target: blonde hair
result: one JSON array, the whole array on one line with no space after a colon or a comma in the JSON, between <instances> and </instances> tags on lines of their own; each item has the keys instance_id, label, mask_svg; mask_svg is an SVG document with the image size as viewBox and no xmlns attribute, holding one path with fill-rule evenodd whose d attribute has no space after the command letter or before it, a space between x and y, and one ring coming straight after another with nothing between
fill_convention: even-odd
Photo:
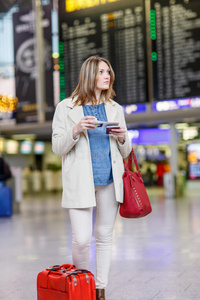
<instances>
[{"instance_id":1,"label":"blonde hair","mask_svg":"<svg viewBox=\"0 0 200 300\"><path fill-rule=\"evenodd\" d=\"M79 105L83 105L87 104L88 101L92 103L94 106L97 102L96 95L95 96L96 79L98 74L99 68L99 63L102 61L106 63L110 69L110 84L108 89L106 90L102 90L100 98L100 102L104 102L110 101L111 98L115 96L115 93L113 89L113 85L115 77L114 72L109 61L107 59L97 56L91 56L84 62L81 68L79 77L79 81L77 86L71 95L72 98L77 97L76 101L74 102L74 106Z\"/></svg>"}]
</instances>

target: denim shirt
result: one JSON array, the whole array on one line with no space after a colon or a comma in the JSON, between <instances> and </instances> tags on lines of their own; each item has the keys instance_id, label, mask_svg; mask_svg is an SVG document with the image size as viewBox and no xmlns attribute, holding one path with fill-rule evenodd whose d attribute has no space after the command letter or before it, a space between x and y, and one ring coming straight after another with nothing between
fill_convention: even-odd
<instances>
[{"instance_id":1,"label":"denim shirt","mask_svg":"<svg viewBox=\"0 0 200 300\"><path fill-rule=\"evenodd\" d=\"M110 143L108 134L106 134L106 129L98 127L94 129L87 129L88 134L91 153L92 165L93 169L94 185L98 186L101 185L106 185L113 181L112 169L111 160ZM102 121L107 121L107 118L104 103L95 106L89 105L83 105L84 116L89 116L87 115L93 116Z\"/></svg>"}]
</instances>

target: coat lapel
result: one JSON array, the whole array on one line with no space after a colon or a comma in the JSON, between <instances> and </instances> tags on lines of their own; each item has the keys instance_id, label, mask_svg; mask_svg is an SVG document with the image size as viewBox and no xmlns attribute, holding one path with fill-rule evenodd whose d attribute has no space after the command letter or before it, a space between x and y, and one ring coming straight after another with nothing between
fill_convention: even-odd
<instances>
[{"instance_id":1,"label":"coat lapel","mask_svg":"<svg viewBox=\"0 0 200 300\"><path fill-rule=\"evenodd\" d=\"M69 112L69 116L71 119L75 124L79 123L79 122L84 116L83 110L82 106L78 106L71 108L71 110Z\"/></svg>"},{"instance_id":2,"label":"coat lapel","mask_svg":"<svg viewBox=\"0 0 200 300\"><path fill-rule=\"evenodd\" d=\"M67 102L67 106L70 108L69 112L69 116L72 121L76 124L80 121L80 119L84 117L83 110L82 106L75 106L74 108L74 101L77 99L70 99L72 100Z\"/></svg>"},{"instance_id":3,"label":"coat lapel","mask_svg":"<svg viewBox=\"0 0 200 300\"><path fill-rule=\"evenodd\" d=\"M112 103L108 102L105 104L105 108L108 121L110 122L114 122L116 120L118 113L118 112L115 106L115 102L113 100Z\"/></svg>"},{"instance_id":4,"label":"coat lapel","mask_svg":"<svg viewBox=\"0 0 200 300\"><path fill-rule=\"evenodd\" d=\"M82 106L75 106L74 108L74 101L77 99L75 98L73 99L67 103L67 105L70 109L68 114L70 118L74 123L75 126L84 116L83 110ZM87 137L87 131L85 131L87 130L83 131L83 132Z\"/></svg>"}]
</instances>

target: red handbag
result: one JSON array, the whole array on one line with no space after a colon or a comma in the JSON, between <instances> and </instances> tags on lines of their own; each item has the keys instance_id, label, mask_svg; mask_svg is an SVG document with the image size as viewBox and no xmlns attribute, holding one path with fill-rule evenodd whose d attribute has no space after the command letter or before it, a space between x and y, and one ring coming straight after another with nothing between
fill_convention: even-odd
<instances>
[{"instance_id":1,"label":"red handbag","mask_svg":"<svg viewBox=\"0 0 200 300\"><path fill-rule=\"evenodd\" d=\"M123 160L125 171L123 175L124 191L124 196L123 203L120 203L120 205L119 212L122 217L127 218L138 218L143 217L151 213L152 209L151 204L149 198L145 189L144 183L140 172L139 169L136 157L134 152L133 148L129 156L128 163L128 167L124 159ZM131 171L132 161L132 157L134 158L134 162L136 167L137 172L133 172Z\"/></svg>"}]
</instances>

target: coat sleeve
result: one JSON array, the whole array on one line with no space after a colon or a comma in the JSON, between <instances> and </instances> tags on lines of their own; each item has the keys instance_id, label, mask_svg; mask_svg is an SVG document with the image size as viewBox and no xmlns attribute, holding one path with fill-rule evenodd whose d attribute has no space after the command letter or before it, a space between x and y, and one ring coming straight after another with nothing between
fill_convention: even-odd
<instances>
[{"instance_id":1,"label":"coat sleeve","mask_svg":"<svg viewBox=\"0 0 200 300\"><path fill-rule=\"evenodd\" d=\"M130 140L128 134L128 133L126 130L125 138L125 142L123 144L119 142L118 138L117 141L118 148L123 158L124 158L128 157L132 149L131 141ZM124 116L123 108L120 105L120 125L125 127L126 129L127 130L125 119Z\"/></svg>"},{"instance_id":2,"label":"coat sleeve","mask_svg":"<svg viewBox=\"0 0 200 300\"><path fill-rule=\"evenodd\" d=\"M52 149L55 154L59 156L61 156L68 153L78 141L79 139L79 135L75 140L73 137L73 127L67 127L67 121L66 123L67 114L66 107L63 107L63 103L61 101L57 106L54 114L52 126Z\"/></svg>"}]
</instances>

